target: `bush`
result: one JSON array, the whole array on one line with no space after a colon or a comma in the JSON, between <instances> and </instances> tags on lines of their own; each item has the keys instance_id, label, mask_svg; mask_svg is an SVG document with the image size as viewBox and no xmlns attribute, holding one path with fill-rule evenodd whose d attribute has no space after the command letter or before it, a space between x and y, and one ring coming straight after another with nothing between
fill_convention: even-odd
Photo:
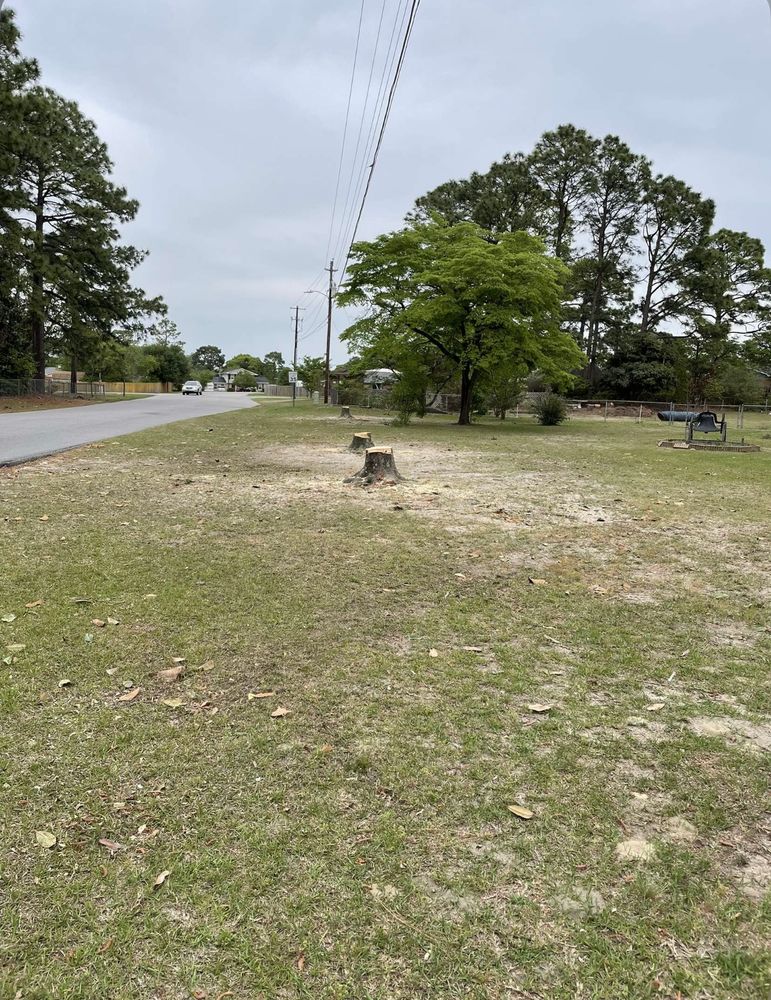
<instances>
[{"instance_id":1,"label":"bush","mask_svg":"<svg viewBox=\"0 0 771 1000\"><path fill-rule=\"evenodd\" d=\"M561 397L552 393L546 393L538 399L534 405L534 411L537 421L544 426L555 426L567 420L568 416L567 407L564 399Z\"/></svg>"}]
</instances>

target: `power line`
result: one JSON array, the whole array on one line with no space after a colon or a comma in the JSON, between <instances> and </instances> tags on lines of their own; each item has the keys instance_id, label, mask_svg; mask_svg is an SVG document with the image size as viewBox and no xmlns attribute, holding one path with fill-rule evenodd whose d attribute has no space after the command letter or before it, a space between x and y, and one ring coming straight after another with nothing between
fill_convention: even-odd
<instances>
[{"instance_id":1,"label":"power line","mask_svg":"<svg viewBox=\"0 0 771 1000\"><path fill-rule=\"evenodd\" d=\"M361 0L361 4L358 25L348 97L337 178L336 186L329 232L327 250L325 256L328 256L331 244L338 199L344 159L352 98L356 73L365 5L365 0Z\"/></svg>"},{"instance_id":2,"label":"power line","mask_svg":"<svg viewBox=\"0 0 771 1000\"><path fill-rule=\"evenodd\" d=\"M391 86L384 116L374 153L373 160L370 166L366 185L341 274L341 284L344 279L345 274L350 258L351 248L356 238L366 203L379 154L382 147L386 129L393 106L395 96L415 22L422 0L412 0L412 6L395 73Z\"/></svg>"}]
</instances>

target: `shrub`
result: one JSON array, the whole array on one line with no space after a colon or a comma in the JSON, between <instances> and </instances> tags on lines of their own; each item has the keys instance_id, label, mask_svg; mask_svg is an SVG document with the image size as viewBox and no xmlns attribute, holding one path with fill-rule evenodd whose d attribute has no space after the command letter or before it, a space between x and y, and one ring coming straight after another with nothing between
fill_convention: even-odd
<instances>
[{"instance_id":1,"label":"shrub","mask_svg":"<svg viewBox=\"0 0 771 1000\"><path fill-rule=\"evenodd\" d=\"M564 399L556 394L550 393L546 393L537 400L534 405L534 411L537 421L544 426L555 426L565 421L568 417L567 407Z\"/></svg>"}]
</instances>

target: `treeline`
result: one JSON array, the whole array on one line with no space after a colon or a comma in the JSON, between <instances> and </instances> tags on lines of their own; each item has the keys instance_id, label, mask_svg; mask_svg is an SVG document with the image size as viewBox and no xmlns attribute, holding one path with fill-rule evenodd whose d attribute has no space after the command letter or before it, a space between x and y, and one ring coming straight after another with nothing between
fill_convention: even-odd
<instances>
[{"instance_id":1,"label":"treeline","mask_svg":"<svg viewBox=\"0 0 771 1000\"><path fill-rule=\"evenodd\" d=\"M72 371L97 365L113 351L142 338L151 324L167 312L161 298L151 298L132 283L132 274L146 253L121 241L119 227L135 218L139 205L112 178L113 165L93 123L81 113L78 105L39 83L39 65L19 51L19 33L10 10L0 12L0 120L3 124L0 146L0 377L43 377L48 357L66 358Z\"/></svg>"},{"instance_id":2,"label":"treeline","mask_svg":"<svg viewBox=\"0 0 771 1000\"><path fill-rule=\"evenodd\" d=\"M486 172L445 183L418 199L407 221L412 225L440 219L451 225L474 223L495 238L522 231L544 240L548 253L570 267L562 296L562 328L570 333L585 356L572 387L575 395L602 394L616 398L639 399L750 397L760 393L758 371L771 371L771 272L766 266L763 242L745 233L714 228L715 204L677 178L656 173L650 161L613 135L598 139L570 124L545 134L530 153L507 154Z\"/></svg>"}]
</instances>

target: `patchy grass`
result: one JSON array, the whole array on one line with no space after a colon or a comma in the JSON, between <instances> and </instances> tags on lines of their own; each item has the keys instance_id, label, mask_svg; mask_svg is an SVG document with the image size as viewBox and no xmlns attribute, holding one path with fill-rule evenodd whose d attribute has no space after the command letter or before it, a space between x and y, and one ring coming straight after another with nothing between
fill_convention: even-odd
<instances>
[{"instance_id":1,"label":"patchy grass","mask_svg":"<svg viewBox=\"0 0 771 1000\"><path fill-rule=\"evenodd\" d=\"M123 402L147 398L148 394L132 394L125 397L117 394L107 394L103 396L90 397L81 399L64 396L44 395L9 396L0 396L0 414L11 412L23 412L55 408L69 408L77 406L91 405L97 403Z\"/></svg>"},{"instance_id":2,"label":"patchy grass","mask_svg":"<svg viewBox=\"0 0 771 1000\"><path fill-rule=\"evenodd\" d=\"M586 420L546 429L524 420L463 429L436 417L399 429L375 415L347 422L300 403L296 408L264 407L163 427L0 473L2 551L1 626L0 824L3 834L0 928L0 996L94 998L473 998L753 1000L768 993L771 863L768 775L771 699L769 691L769 456L658 451L659 427ZM371 492L342 484L362 462L345 450L357 428L394 447L403 483ZM771 423L760 417L751 431L761 443ZM160 675L186 657L179 680ZM56 847L38 844L35 831L54 834ZM532 810L531 821L511 814L510 804Z\"/></svg>"}]
</instances>

